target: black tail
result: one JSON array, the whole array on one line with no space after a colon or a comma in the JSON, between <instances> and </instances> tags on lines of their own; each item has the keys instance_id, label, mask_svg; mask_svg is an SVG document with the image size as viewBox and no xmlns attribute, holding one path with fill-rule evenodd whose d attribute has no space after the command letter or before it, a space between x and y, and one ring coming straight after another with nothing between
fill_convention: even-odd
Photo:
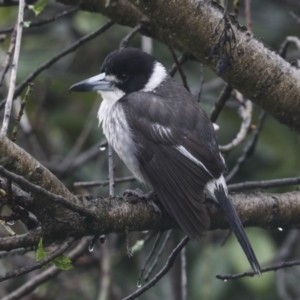
<instances>
[{"instance_id":1,"label":"black tail","mask_svg":"<svg viewBox=\"0 0 300 300\"><path fill-rule=\"evenodd\" d=\"M258 261L249 240L244 230L243 226L230 198L226 194L223 187L220 184L214 192L216 198L228 221L230 226L242 248L253 270L256 274L261 275L261 269Z\"/></svg>"}]
</instances>

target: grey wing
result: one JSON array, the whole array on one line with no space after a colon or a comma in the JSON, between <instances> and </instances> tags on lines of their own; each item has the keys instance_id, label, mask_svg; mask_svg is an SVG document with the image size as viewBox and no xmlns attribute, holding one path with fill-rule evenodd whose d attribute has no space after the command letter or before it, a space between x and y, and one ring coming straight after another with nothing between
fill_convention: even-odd
<instances>
[{"instance_id":1,"label":"grey wing","mask_svg":"<svg viewBox=\"0 0 300 300\"><path fill-rule=\"evenodd\" d=\"M131 94L123 99L122 103L127 121L132 132L133 139L137 146L137 157L142 174L146 180L155 190L167 211L172 215L190 238L195 239L200 238L209 226L209 218L204 206L204 187L209 180L219 177L225 167L220 157L213 127L205 114L194 101L187 100L184 105L175 102L171 99L166 99L150 93L152 98L150 102L149 94L139 92ZM204 122L199 122L200 118L204 118Z\"/></svg>"}]
</instances>

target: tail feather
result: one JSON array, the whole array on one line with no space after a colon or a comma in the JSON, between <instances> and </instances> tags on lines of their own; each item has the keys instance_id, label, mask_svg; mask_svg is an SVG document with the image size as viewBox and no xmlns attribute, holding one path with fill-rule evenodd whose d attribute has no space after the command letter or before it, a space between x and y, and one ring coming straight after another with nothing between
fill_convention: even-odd
<instances>
[{"instance_id":1,"label":"tail feather","mask_svg":"<svg viewBox=\"0 0 300 300\"><path fill-rule=\"evenodd\" d=\"M256 274L261 275L261 269L258 261L249 240L246 234L240 219L232 203L231 199L227 196L223 186L222 185L218 185L214 192L216 198L228 221L230 226L242 248L253 270Z\"/></svg>"}]
</instances>

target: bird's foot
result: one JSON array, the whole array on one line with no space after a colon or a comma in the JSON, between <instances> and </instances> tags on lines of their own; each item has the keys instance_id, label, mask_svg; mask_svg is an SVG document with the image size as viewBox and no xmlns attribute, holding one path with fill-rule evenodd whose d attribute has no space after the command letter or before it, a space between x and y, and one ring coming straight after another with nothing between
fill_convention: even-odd
<instances>
[{"instance_id":1,"label":"bird's foot","mask_svg":"<svg viewBox=\"0 0 300 300\"><path fill-rule=\"evenodd\" d=\"M161 211L160 209L155 203L152 199L155 194L154 190L147 193L144 193L143 191L138 188L134 189L136 190L131 190L129 189L124 191L123 196L127 197L134 196L135 196L139 198L147 201L147 202L152 208L155 213L161 215Z\"/></svg>"},{"instance_id":2,"label":"bird's foot","mask_svg":"<svg viewBox=\"0 0 300 300\"><path fill-rule=\"evenodd\" d=\"M139 198L147 200L148 192L146 195L141 189L137 188L134 190L128 189L124 191L123 196L127 197L134 196L138 197Z\"/></svg>"}]
</instances>

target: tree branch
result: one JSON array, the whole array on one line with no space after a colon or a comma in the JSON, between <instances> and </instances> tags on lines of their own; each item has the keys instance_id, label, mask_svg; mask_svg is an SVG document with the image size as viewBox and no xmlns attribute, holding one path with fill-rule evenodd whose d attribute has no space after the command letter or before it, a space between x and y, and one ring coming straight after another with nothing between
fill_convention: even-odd
<instances>
[{"instance_id":1,"label":"tree branch","mask_svg":"<svg viewBox=\"0 0 300 300\"><path fill-rule=\"evenodd\" d=\"M46 265L50 262L55 258L59 256L64 253L66 249L69 248L74 240L74 238L69 238L53 252L46 256L46 257L39 261L29 265L13 271L5 273L4 275L0 276L0 282L4 281L5 280L17 277L28 273L32 271L40 268Z\"/></svg>"},{"instance_id":2,"label":"tree branch","mask_svg":"<svg viewBox=\"0 0 300 300\"><path fill-rule=\"evenodd\" d=\"M221 75L227 82L266 111L280 122L300 133L300 71L293 67L281 57L267 48L250 33L246 31L232 20L232 26L236 41L235 46L230 53L232 58L228 67ZM147 31L142 33L158 39L163 42L163 30L168 32L177 43L176 48L184 46L202 63L215 71L220 57L207 60L207 57L219 40L219 35L215 33L215 29L222 19L223 11L215 3L209 4L203 1L197 6L190 0L129 0L134 6L125 0L121 0L105 6L106 1L98 1L88 0L79 6L83 9L104 14L119 24L134 27L140 22L143 13L150 19ZM71 5L76 5L82 2L78 0L59 0L59 2Z\"/></svg>"},{"instance_id":3,"label":"tree branch","mask_svg":"<svg viewBox=\"0 0 300 300\"><path fill-rule=\"evenodd\" d=\"M30 201L35 213L41 212L38 216L39 221L42 225L42 230L39 228L24 235L9 237L0 239L0 250L8 251L16 248L36 246L41 236L48 243L71 236L78 238L87 235L115 233L124 233L126 228L130 231L157 230L163 231L177 226L175 222L166 212L155 195L150 198L160 206L162 214L157 214L148 202L135 196L125 197L111 197L104 199L78 198L68 191L58 179L27 153L4 136L0 136L0 163L12 172L21 175L28 181L42 187L48 191L62 197L71 203L67 209L63 203L54 202L50 197L39 194L28 184L27 188L31 195ZM287 228L298 227L300 223L300 192L293 192L281 194L270 194L258 192L250 194L233 194L231 197L243 224L247 226L256 226L264 228ZM206 206L211 219L211 229L228 229L228 223L217 205L211 201L207 201ZM88 215L73 210L71 204L81 205L84 211L88 210L92 213ZM52 216L52 211L58 214L60 218Z\"/></svg>"},{"instance_id":4,"label":"tree branch","mask_svg":"<svg viewBox=\"0 0 300 300\"><path fill-rule=\"evenodd\" d=\"M31 292L41 284L47 281L62 271L62 270L55 267L56 266L51 266L46 270L42 272L28 281L8 295L3 298L2 300L10 300L19 299L23 296L28 294ZM89 240L87 239L83 239L67 256L73 261L74 261L81 255L85 252L88 246Z\"/></svg>"}]
</instances>

